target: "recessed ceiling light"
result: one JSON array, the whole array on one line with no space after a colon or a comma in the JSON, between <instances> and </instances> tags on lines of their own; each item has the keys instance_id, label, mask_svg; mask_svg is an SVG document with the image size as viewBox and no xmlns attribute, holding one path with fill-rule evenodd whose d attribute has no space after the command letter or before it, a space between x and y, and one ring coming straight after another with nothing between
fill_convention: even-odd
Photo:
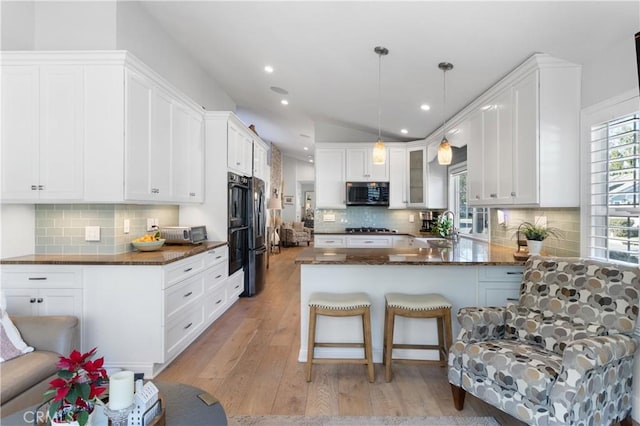
<instances>
[{"instance_id":1,"label":"recessed ceiling light","mask_svg":"<svg viewBox=\"0 0 640 426\"><path fill-rule=\"evenodd\" d=\"M430 110L430 106L427 104L423 104L420 106L421 110L427 111Z\"/></svg>"},{"instance_id":2,"label":"recessed ceiling light","mask_svg":"<svg viewBox=\"0 0 640 426\"><path fill-rule=\"evenodd\" d=\"M403 134L407 134L408 132L408 130L406 129L402 129L399 131Z\"/></svg>"},{"instance_id":3,"label":"recessed ceiling light","mask_svg":"<svg viewBox=\"0 0 640 426\"><path fill-rule=\"evenodd\" d=\"M282 105L287 105L289 104L288 100L284 99L282 99L281 102Z\"/></svg>"},{"instance_id":4,"label":"recessed ceiling light","mask_svg":"<svg viewBox=\"0 0 640 426\"><path fill-rule=\"evenodd\" d=\"M286 95L289 93L286 89L279 87L275 86L271 86L270 89L276 93L284 95Z\"/></svg>"},{"instance_id":5,"label":"recessed ceiling light","mask_svg":"<svg viewBox=\"0 0 640 426\"><path fill-rule=\"evenodd\" d=\"M264 68L264 71L268 73L272 73L274 72L274 68L272 66L268 65L267 64Z\"/></svg>"},{"instance_id":6,"label":"recessed ceiling light","mask_svg":"<svg viewBox=\"0 0 640 426\"><path fill-rule=\"evenodd\" d=\"M306 146L302 148L306 151L308 151L308 147L307 148Z\"/></svg>"},{"instance_id":7,"label":"recessed ceiling light","mask_svg":"<svg viewBox=\"0 0 640 426\"><path fill-rule=\"evenodd\" d=\"M315 161L312 159L310 159L309 162L312 163Z\"/></svg>"}]
</instances>

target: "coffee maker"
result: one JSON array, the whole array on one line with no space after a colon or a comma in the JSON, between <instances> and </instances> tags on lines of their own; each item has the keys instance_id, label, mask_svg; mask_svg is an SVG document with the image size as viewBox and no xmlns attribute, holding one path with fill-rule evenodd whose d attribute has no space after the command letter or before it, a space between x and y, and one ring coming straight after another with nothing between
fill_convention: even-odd
<instances>
[{"instance_id":1,"label":"coffee maker","mask_svg":"<svg viewBox=\"0 0 640 426\"><path fill-rule=\"evenodd\" d=\"M423 232L431 232L437 220L438 212L432 211L423 211L419 213L422 224L420 231Z\"/></svg>"}]
</instances>

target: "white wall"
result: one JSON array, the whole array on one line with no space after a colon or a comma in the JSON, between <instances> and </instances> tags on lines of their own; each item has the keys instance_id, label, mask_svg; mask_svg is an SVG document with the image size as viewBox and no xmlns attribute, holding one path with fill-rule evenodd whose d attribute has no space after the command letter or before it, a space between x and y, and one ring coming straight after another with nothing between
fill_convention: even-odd
<instances>
[{"instance_id":1,"label":"white wall","mask_svg":"<svg viewBox=\"0 0 640 426\"><path fill-rule=\"evenodd\" d=\"M594 52L592 61L582 65L582 98L581 103L583 108L596 104L633 89L638 89L638 81L634 34L629 34L628 36L607 47L604 51ZM638 29L640 30L640 23Z\"/></svg>"},{"instance_id":2,"label":"white wall","mask_svg":"<svg viewBox=\"0 0 640 426\"><path fill-rule=\"evenodd\" d=\"M35 253L35 205L12 205L2 204L0 207L0 258L4 258L18 256L27 255Z\"/></svg>"},{"instance_id":3,"label":"white wall","mask_svg":"<svg viewBox=\"0 0 640 426\"><path fill-rule=\"evenodd\" d=\"M309 183L315 181L315 169L313 163L299 160L289 156L283 155L282 167L283 169L283 196L294 195L294 205L283 205L282 216L283 222L301 221L301 186L300 182Z\"/></svg>"},{"instance_id":4,"label":"white wall","mask_svg":"<svg viewBox=\"0 0 640 426\"><path fill-rule=\"evenodd\" d=\"M0 37L2 50L32 50L34 47L34 37L35 33L34 29L35 21L35 4L32 2L0 2L0 13L1 17L0 21L1 35Z\"/></svg>"}]
</instances>

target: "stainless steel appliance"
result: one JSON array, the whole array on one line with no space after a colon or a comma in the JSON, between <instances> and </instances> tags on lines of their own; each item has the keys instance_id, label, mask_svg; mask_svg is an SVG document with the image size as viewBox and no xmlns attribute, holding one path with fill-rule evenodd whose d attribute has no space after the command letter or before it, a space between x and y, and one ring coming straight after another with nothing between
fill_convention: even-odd
<instances>
[{"instance_id":1,"label":"stainless steel appliance","mask_svg":"<svg viewBox=\"0 0 640 426\"><path fill-rule=\"evenodd\" d=\"M248 266L245 270L245 290L242 296L253 296L257 294L264 288L266 279L266 201L265 182L255 177L250 180L250 190L248 214L249 218Z\"/></svg>"},{"instance_id":2,"label":"stainless steel appliance","mask_svg":"<svg viewBox=\"0 0 640 426\"><path fill-rule=\"evenodd\" d=\"M423 211L419 213L422 225L420 231L425 232L430 232L435 224L436 223L438 214L432 211Z\"/></svg>"},{"instance_id":3,"label":"stainless steel appliance","mask_svg":"<svg viewBox=\"0 0 640 426\"><path fill-rule=\"evenodd\" d=\"M389 182L346 182L346 205L351 206L389 206Z\"/></svg>"},{"instance_id":4,"label":"stainless steel appliance","mask_svg":"<svg viewBox=\"0 0 640 426\"><path fill-rule=\"evenodd\" d=\"M248 215L249 203L249 182L250 178L232 173L228 173L228 234L229 256L229 275L231 275L244 267L248 264L249 232L249 219Z\"/></svg>"},{"instance_id":5,"label":"stainless steel appliance","mask_svg":"<svg viewBox=\"0 0 640 426\"><path fill-rule=\"evenodd\" d=\"M175 226L171 227L161 227L160 232L161 238L166 239L166 244L196 244L207 240L207 232L205 226Z\"/></svg>"}]
</instances>

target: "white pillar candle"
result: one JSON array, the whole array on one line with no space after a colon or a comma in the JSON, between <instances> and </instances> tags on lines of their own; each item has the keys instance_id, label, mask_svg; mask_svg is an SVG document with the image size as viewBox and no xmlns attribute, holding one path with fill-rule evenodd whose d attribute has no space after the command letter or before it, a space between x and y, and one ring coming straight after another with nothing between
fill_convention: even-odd
<instances>
[{"instance_id":1,"label":"white pillar candle","mask_svg":"<svg viewBox=\"0 0 640 426\"><path fill-rule=\"evenodd\" d=\"M121 371L111 375L109 379L109 400L108 407L112 410L119 410L128 407L133 403L134 389L134 373L131 371Z\"/></svg>"}]
</instances>

